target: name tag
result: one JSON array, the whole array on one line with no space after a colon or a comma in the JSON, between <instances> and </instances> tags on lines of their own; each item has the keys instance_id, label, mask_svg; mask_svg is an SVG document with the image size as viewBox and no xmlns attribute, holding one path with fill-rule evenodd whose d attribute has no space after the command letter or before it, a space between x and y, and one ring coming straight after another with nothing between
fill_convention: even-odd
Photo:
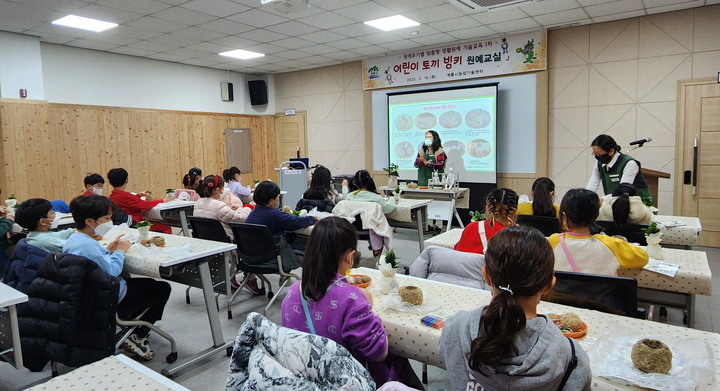
<instances>
[{"instance_id":1,"label":"name tag","mask_svg":"<svg viewBox=\"0 0 720 391\"><path fill-rule=\"evenodd\" d=\"M610 178L611 182L620 182L621 179L620 174L608 174L609 178Z\"/></svg>"}]
</instances>

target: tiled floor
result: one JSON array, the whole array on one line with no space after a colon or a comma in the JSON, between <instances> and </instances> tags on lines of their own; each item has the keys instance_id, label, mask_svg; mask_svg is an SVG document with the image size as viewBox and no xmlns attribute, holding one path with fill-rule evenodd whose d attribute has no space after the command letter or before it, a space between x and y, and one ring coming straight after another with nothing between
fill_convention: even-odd
<instances>
[{"instance_id":1,"label":"tiled floor","mask_svg":"<svg viewBox=\"0 0 720 391\"><path fill-rule=\"evenodd\" d=\"M183 357L204 349L211 345L211 336L201 293L198 289L191 290L191 304L185 304L183 285L173 283L173 290L162 321L157 324L177 339L179 356ZM177 374L173 380L192 390L223 390L226 382L229 360L224 354L219 354L202 362L191 369ZM247 313L254 311L261 313L268 300L264 297L254 297L247 293L241 293L233 307L234 318L228 321L224 307L227 300L223 295L220 299L222 328L226 341L233 340ZM713 282L713 297L698 296L696 300L696 328L703 330L716 332L720 331L720 282ZM16 371L9 365L0 362L0 391L11 390L20 390L48 379L50 375L49 366L41 373L32 373L26 370ZM396 235L396 249L402 263L408 265L418 257L419 251L415 231L399 229ZM164 357L169 351L169 343L155 335L151 335L151 344L157 355L156 359L147 365L155 371L160 371L165 365ZM438 368L429 367L429 390L449 389L446 372ZM708 248L695 248L707 252L713 275L720 275L720 249ZM374 261L365 243L361 242L359 247L363 256L362 266L374 266ZM682 312L678 310L668 309L669 313L666 323L682 325ZM281 296L269 311L269 319L279 323L279 309ZM421 374L421 363L413 362L416 373ZM60 366L61 374L71 369Z\"/></svg>"}]
</instances>

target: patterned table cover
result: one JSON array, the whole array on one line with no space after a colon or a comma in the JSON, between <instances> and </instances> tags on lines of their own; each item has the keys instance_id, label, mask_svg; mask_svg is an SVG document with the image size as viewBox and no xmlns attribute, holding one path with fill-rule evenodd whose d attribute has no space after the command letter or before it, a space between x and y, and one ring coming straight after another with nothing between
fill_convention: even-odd
<instances>
[{"instance_id":1,"label":"patterned table cover","mask_svg":"<svg viewBox=\"0 0 720 391\"><path fill-rule=\"evenodd\" d=\"M152 376L146 373L150 369L144 370L139 368L143 365L134 363L125 356L111 356L94 363L83 366L63 375L53 378L46 382L25 390L28 391L55 390L91 391L104 390L132 390L155 391L187 391L188 389L168 379Z\"/></svg>"},{"instance_id":2,"label":"patterned table cover","mask_svg":"<svg viewBox=\"0 0 720 391\"><path fill-rule=\"evenodd\" d=\"M449 200L451 197L456 199L456 208L466 209L469 208L470 200L470 188L458 188L449 190L441 189L429 189L409 188L405 186L400 186L401 192L402 195L406 195L410 198L420 198L442 200ZM384 186L379 189L384 192L387 191L392 191L395 189L385 186ZM454 196L451 196L447 193L453 193Z\"/></svg>"},{"instance_id":3,"label":"patterned table cover","mask_svg":"<svg viewBox=\"0 0 720 391\"><path fill-rule=\"evenodd\" d=\"M663 248L663 261L681 265L674 279L645 269L618 269L618 276L636 278L639 287L689 294L711 295L712 285L712 275L705 252L676 249ZM425 240L425 246L435 245L452 249L461 237L462 229L453 229L450 231Z\"/></svg>"},{"instance_id":4,"label":"patterned table cover","mask_svg":"<svg viewBox=\"0 0 720 391\"><path fill-rule=\"evenodd\" d=\"M174 200L164 203L160 203L151 209L143 213L144 217L148 219L159 221L163 221L162 211L168 211L178 209L193 208L196 202L197 201L189 201Z\"/></svg>"},{"instance_id":5,"label":"patterned table cover","mask_svg":"<svg viewBox=\"0 0 720 391\"><path fill-rule=\"evenodd\" d=\"M433 200L427 199L411 199L401 198L397 204L395 210L385 215L388 220L393 220L403 222L412 222L412 210L428 205Z\"/></svg>"},{"instance_id":6,"label":"patterned table cover","mask_svg":"<svg viewBox=\"0 0 720 391\"><path fill-rule=\"evenodd\" d=\"M130 273L156 278L161 278L160 273L160 267L167 267L179 264L196 259L237 249L235 244L204 240L182 236L151 232L149 236L160 236L165 239L166 245L164 249L155 249L151 255L142 255L136 248L131 247L125 255L124 270ZM117 237L122 234L126 236L137 235L137 229L125 228L121 226L114 226L103 238L100 242L104 247ZM181 247L190 242L190 246L188 250L191 254L191 256L173 257L165 253L164 250L177 247Z\"/></svg>"},{"instance_id":7,"label":"patterned table cover","mask_svg":"<svg viewBox=\"0 0 720 391\"><path fill-rule=\"evenodd\" d=\"M420 315L383 309L383 301L387 297L380 292L380 272L374 269L358 268L353 273L369 275L374 280L368 288L374 299L373 312L381 317L388 336L390 352L444 369L445 365L437 351L441 331L422 325L419 320L427 314ZM663 340L672 337L693 338L707 341L714 353L716 361L720 355L720 335L713 333L637 319L613 315L541 301L537 311L542 314L573 312L579 315L589 327L587 335L578 341L582 348L587 352L591 350L594 343L605 331L619 325L631 330L641 330L646 337ZM441 308L449 311L473 310L489 303L491 299L490 292L402 275L397 276L401 286L413 285L422 289L423 293L441 301ZM592 390L632 390L638 388L614 382L594 375L592 383ZM710 383L698 386L697 390L717 390L720 386L717 382L720 377L720 366L716 366L716 374Z\"/></svg>"},{"instance_id":8,"label":"patterned table cover","mask_svg":"<svg viewBox=\"0 0 720 391\"><path fill-rule=\"evenodd\" d=\"M698 235L702 230L702 226L699 218L695 217L662 215L654 215L652 221L659 223L673 221L679 221L685 224L684 226L673 227L671 228L661 227L661 231L663 232L661 244L668 244L686 246L693 246L697 245Z\"/></svg>"}]
</instances>

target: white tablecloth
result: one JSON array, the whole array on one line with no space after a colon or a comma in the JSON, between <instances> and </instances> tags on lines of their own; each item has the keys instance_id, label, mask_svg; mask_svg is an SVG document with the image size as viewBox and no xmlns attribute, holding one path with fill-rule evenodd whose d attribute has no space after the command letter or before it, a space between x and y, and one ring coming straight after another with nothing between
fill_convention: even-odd
<instances>
[{"instance_id":1,"label":"white tablecloth","mask_svg":"<svg viewBox=\"0 0 720 391\"><path fill-rule=\"evenodd\" d=\"M674 221L678 221L683 223L686 225L669 228L663 227L661 229L663 233L661 244L668 244L686 246L692 246L697 245L698 235L702 230L702 226L699 218L695 217L677 216L661 215L657 215L652 218L653 221L658 223Z\"/></svg>"},{"instance_id":2,"label":"white tablecloth","mask_svg":"<svg viewBox=\"0 0 720 391\"><path fill-rule=\"evenodd\" d=\"M412 210L428 205L432 200L426 199L409 199L401 198L396 206L395 210L385 215L388 220L393 220L403 222L412 222Z\"/></svg>"}]
</instances>

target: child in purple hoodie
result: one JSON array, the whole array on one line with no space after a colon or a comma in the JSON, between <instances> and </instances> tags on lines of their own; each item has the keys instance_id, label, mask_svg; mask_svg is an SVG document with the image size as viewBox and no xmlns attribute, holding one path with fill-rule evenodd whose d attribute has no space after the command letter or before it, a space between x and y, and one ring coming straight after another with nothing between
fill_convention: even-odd
<instances>
[{"instance_id":1,"label":"child in purple hoodie","mask_svg":"<svg viewBox=\"0 0 720 391\"><path fill-rule=\"evenodd\" d=\"M372 297L369 292L348 283L345 279L346 271L352 268L354 262L357 244L356 231L346 219L335 217L328 217L320 221L314 226L303 261L302 281L294 283L290 288L282 304L282 326L326 337L347 348L359 362L367 365L378 387L388 381L399 381L416 388L423 389L422 385L410 365L408 360L388 353L387 335L382 325L382 320L372 312Z\"/></svg>"}]
</instances>

